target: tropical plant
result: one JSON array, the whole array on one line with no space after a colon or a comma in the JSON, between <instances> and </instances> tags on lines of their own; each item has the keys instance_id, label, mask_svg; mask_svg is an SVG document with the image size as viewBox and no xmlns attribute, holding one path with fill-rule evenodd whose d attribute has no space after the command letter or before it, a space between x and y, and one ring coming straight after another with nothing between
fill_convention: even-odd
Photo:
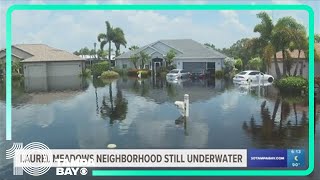
<instances>
[{"instance_id":1,"label":"tropical plant","mask_svg":"<svg viewBox=\"0 0 320 180\"><path fill-rule=\"evenodd\" d=\"M20 74L20 70L22 69L22 63L21 65L20 60L16 60L12 61L12 69L15 73Z\"/></svg>"},{"instance_id":2,"label":"tropical plant","mask_svg":"<svg viewBox=\"0 0 320 180\"><path fill-rule=\"evenodd\" d=\"M258 39L261 49L263 49L263 57L265 61L267 61L266 65L270 65L271 58L270 57L271 53L273 53L276 73L277 79L281 78L281 74L278 62L276 56L276 52L278 51L279 47L277 44L276 39L273 34L274 26L274 25L270 16L265 12L261 12L257 14L257 17L262 21L254 27L254 32L259 32L260 36Z\"/></svg>"},{"instance_id":3,"label":"tropical plant","mask_svg":"<svg viewBox=\"0 0 320 180\"><path fill-rule=\"evenodd\" d=\"M263 63L261 58L257 57L252 59L248 62L248 64L250 68L250 69L255 70L259 70L259 72L262 68L262 63Z\"/></svg>"},{"instance_id":4,"label":"tropical plant","mask_svg":"<svg viewBox=\"0 0 320 180\"><path fill-rule=\"evenodd\" d=\"M139 57L140 59L139 55L135 54L131 55L129 60L132 62L136 70L137 68L138 70L138 66L137 65L139 61Z\"/></svg>"},{"instance_id":5,"label":"tropical plant","mask_svg":"<svg viewBox=\"0 0 320 180\"><path fill-rule=\"evenodd\" d=\"M107 70L109 71L105 71L101 74L101 78L106 79L111 79L118 78L119 77L119 73L116 73L118 72Z\"/></svg>"},{"instance_id":6,"label":"tropical plant","mask_svg":"<svg viewBox=\"0 0 320 180\"><path fill-rule=\"evenodd\" d=\"M172 48L171 50L167 52L166 56L164 58L166 62L166 67L170 66L172 64L174 57L175 59L176 53Z\"/></svg>"},{"instance_id":7,"label":"tropical plant","mask_svg":"<svg viewBox=\"0 0 320 180\"><path fill-rule=\"evenodd\" d=\"M118 27L114 29L113 30L113 34L114 36L112 42L115 44L116 50L115 52L117 57L118 56L120 55L120 47L121 45L125 47L126 47L127 41L126 43L125 35L122 29Z\"/></svg>"},{"instance_id":8,"label":"tropical plant","mask_svg":"<svg viewBox=\"0 0 320 180\"><path fill-rule=\"evenodd\" d=\"M280 90L280 92L287 93L301 93L301 91L306 91L308 87L308 81L304 78L300 76L288 76L290 77L285 77L275 82L276 88L277 86Z\"/></svg>"},{"instance_id":9,"label":"tropical plant","mask_svg":"<svg viewBox=\"0 0 320 180\"><path fill-rule=\"evenodd\" d=\"M243 64L241 59L239 58L235 60L235 68L237 68L237 70L242 70Z\"/></svg>"},{"instance_id":10,"label":"tropical plant","mask_svg":"<svg viewBox=\"0 0 320 180\"><path fill-rule=\"evenodd\" d=\"M104 47L108 42L109 47L108 52L108 58L110 62L111 58L111 43L114 39L114 33L113 28L108 21L105 22L106 26L106 32L104 33L100 33L97 38L100 43L100 48L102 51Z\"/></svg>"},{"instance_id":11,"label":"tropical plant","mask_svg":"<svg viewBox=\"0 0 320 180\"><path fill-rule=\"evenodd\" d=\"M99 76L105 71L109 70L110 66L110 64L106 61L103 62L94 64L93 63L92 69L92 73L94 77Z\"/></svg>"},{"instance_id":12,"label":"tropical plant","mask_svg":"<svg viewBox=\"0 0 320 180\"><path fill-rule=\"evenodd\" d=\"M139 68L144 68L144 65L149 62L151 57L150 58L149 54L146 53L142 51L138 54L140 54L140 63L141 67Z\"/></svg>"},{"instance_id":13,"label":"tropical plant","mask_svg":"<svg viewBox=\"0 0 320 180\"><path fill-rule=\"evenodd\" d=\"M136 45L132 45L134 46L130 46L129 49L131 51L139 49L140 48Z\"/></svg>"},{"instance_id":14,"label":"tropical plant","mask_svg":"<svg viewBox=\"0 0 320 180\"><path fill-rule=\"evenodd\" d=\"M105 59L108 54L108 52L104 50L99 49L97 52L98 59Z\"/></svg>"}]
</instances>

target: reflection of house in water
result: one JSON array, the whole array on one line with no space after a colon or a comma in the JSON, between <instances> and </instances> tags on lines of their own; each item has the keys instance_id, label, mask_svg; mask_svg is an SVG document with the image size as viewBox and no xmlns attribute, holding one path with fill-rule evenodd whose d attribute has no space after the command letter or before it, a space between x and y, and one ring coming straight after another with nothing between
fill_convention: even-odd
<instances>
[{"instance_id":1,"label":"reflection of house in water","mask_svg":"<svg viewBox=\"0 0 320 180\"><path fill-rule=\"evenodd\" d=\"M189 94L191 103L203 100L208 100L217 95L224 90L225 85L225 81L221 80L196 80L192 81L192 80L172 82L168 82L165 80L155 80L151 78L147 79L119 79L117 82L119 87L126 91L129 91L158 103L172 102L183 99L184 94Z\"/></svg>"},{"instance_id":2,"label":"reflection of house in water","mask_svg":"<svg viewBox=\"0 0 320 180\"><path fill-rule=\"evenodd\" d=\"M87 88L88 84L85 79L84 79L79 76L64 76L62 77L27 77L24 79L24 83L25 91L28 92L41 92L62 91L66 91L70 90L72 91L83 90Z\"/></svg>"}]
</instances>

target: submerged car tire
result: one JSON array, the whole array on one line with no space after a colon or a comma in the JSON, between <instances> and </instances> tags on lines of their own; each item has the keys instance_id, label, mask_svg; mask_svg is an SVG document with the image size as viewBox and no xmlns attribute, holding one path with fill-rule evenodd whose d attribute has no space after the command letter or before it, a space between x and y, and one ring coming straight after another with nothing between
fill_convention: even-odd
<instances>
[{"instance_id":1,"label":"submerged car tire","mask_svg":"<svg viewBox=\"0 0 320 180\"><path fill-rule=\"evenodd\" d=\"M268 82L271 82L269 83L273 82L274 79L271 77L269 77L268 80Z\"/></svg>"}]
</instances>

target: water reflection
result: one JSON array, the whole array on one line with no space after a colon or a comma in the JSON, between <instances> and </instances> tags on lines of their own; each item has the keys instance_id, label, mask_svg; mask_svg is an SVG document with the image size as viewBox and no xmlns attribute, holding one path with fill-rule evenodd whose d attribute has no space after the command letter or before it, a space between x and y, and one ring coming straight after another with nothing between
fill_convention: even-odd
<instances>
[{"instance_id":1,"label":"water reflection","mask_svg":"<svg viewBox=\"0 0 320 180\"><path fill-rule=\"evenodd\" d=\"M294 102L290 101L289 97L285 98L278 96L274 105L265 101L262 102L260 110L261 122L257 122L256 117L252 115L249 122L245 121L243 124L243 128L248 135L251 136L255 144L258 144L259 147L272 147L270 148L279 147L283 148L292 147L297 147L301 146L301 143L307 144L309 122L308 124L307 108L303 106L304 102ZM292 110L295 112L291 115L295 118L289 118ZM297 107L304 110L300 110L300 113L297 112ZM270 111L270 109L272 109L272 116Z\"/></svg>"}]
</instances>

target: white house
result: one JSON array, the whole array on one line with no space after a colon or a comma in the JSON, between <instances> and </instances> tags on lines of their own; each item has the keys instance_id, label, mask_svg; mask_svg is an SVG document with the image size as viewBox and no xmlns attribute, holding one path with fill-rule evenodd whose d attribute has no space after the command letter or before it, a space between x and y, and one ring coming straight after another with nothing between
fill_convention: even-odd
<instances>
[{"instance_id":1,"label":"white house","mask_svg":"<svg viewBox=\"0 0 320 180\"><path fill-rule=\"evenodd\" d=\"M184 69L191 72L195 70L200 69L207 70L211 72L214 72L218 70L222 70L224 64L224 60L227 56L213 49L191 39L173 39L171 40L160 40L142 47L136 50L127 52L115 58L116 62L116 67L121 68L134 68L134 64L130 61L130 57L135 54L138 54L142 51L146 53L151 57L150 60L143 68L154 70L162 66L165 66L165 60L164 58L169 51L172 50L176 52L176 55L173 62L178 69ZM140 65L138 62L138 68Z\"/></svg>"}]
</instances>

